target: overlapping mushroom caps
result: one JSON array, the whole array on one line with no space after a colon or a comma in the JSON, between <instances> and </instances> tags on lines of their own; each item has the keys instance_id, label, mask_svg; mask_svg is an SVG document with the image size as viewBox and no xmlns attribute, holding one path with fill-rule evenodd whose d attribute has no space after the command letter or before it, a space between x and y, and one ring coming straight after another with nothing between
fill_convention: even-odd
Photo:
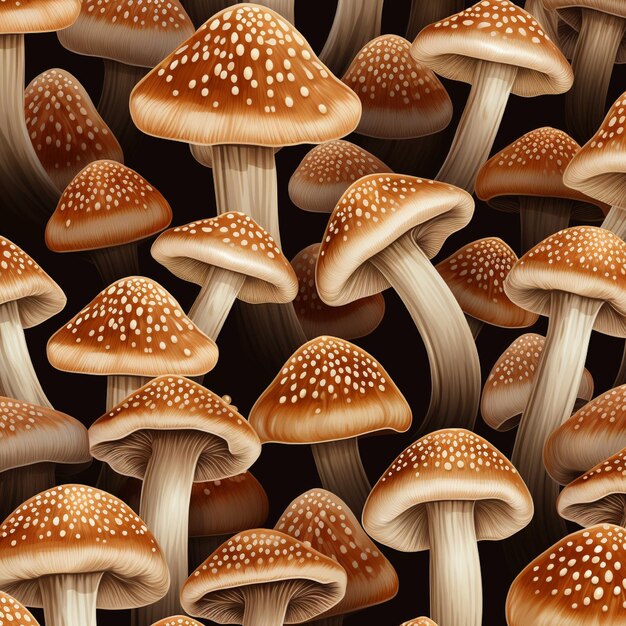
<instances>
[{"instance_id":1,"label":"overlapping mushroom caps","mask_svg":"<svg viewBox=\"0 0 626 626\"><path fill-rule=\"evenodd\" d=\"M468 626L480 626L482 622L482 584L477 542L483 540L499 540L510 536L526 526L533 516L533 501L524 482L511 462L488 442L479 436L463 429L445 429L427 435L404 450L388 468L371 492L363 512L363 526L372 538L395 549L408 552L430 550L430 608L433 619L440 624L464 624Z\"/></svg>"},{"instance_id":2,"label":"overlapping mushroom caps","mask_svg":"<svg viewBox=\"0 0 626 626\"><path fill-rule=\"evenodd\" d=\"M430 363L432 387L430 408L421 428L426 432L437 426L472 426L476 416L480 394L480 368L475 343L463 313L453 295L429 260L438 252L449 235L467 225L473 213L474 204L471 196L462 190L447 184L396 174L378 174L364 177L352 185L342 197L330 218L320 249L316 274L318 292L325 303L333 306L344 305L354 300L378 293L393 286L407 308L424 340Z\"/></svg>"},{"instance_id":3,"label":"overlapping mushroom caps","mask_svg":"<svg viewBox=\"0 0 626 626\"><path fill-rule=\"evenodd\" d=\"M7 593L0 591L0 620L8 625L15 626L39 626L39 622L35 618L21 603Z\"/></svg>"},{"instance_id":4,"label":"overlapping mushroom caps","mask_svg":"<svg viewBox=\"0 0 626 626\"><path fill-rule=\"evenodd\" d=\"M439 21L464 9L466 5L465 0L439 0L436 2L424 2L421 0L411 0L411 5L409 17L407 25L406 37L409 41L413 41L417 35L422 29L431 24Z\"/></svg>"},{"instance_id":5,"label":"overlapping mushroom caps","mask_svg":"<svg viewBox=\"0 0 626 626\"><path fill-rule=\"evenodd\" d=\"M510 94L528 97L566 92L571 86L573 79L571 68L558 48L546 35L542 27L534 17L508 0L481 0L473 6L424 28L413 42L411 53L417 60L446 78L471 83L472 89L447 158L436 178L446 181L472 192L479 168L488 157Z\"/></svg>"}]
</instances>

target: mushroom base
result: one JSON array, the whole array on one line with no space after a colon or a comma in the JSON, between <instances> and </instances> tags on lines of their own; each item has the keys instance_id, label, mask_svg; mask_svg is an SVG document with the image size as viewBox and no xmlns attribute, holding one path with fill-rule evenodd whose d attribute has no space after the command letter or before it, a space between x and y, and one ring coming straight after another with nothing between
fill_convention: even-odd
<instances>
[{"instance_id":1,"label":"mushroom base","mask_svg":"<svg viewBox=\"0 0 626 626\"><path fill-rule=\"evenodd\" d=\"M0 473L0 518L5 519L21 504L33 496L48 489L56 484L55 475L55 465L51 463L38 463L12 469Z\"/></svg>"},{"instance_id":2,"label":"mushroom base","mask_svg":"<svg viewBox=\"0 0 626 626\"><path fill-rule=\"evenodd\" d=\"M46 626L97 626L96 611L98 589L103 573L84 573L79 574L60 574L39 578L39 586L42 598Z\"/></svg>"},{"instance_id":3,"label":"mushroom base","mask_svg":"<svg viewBox=\"0 0 626 626\"><path fill-rule=\"evenodd\" d=\"M105 248L90 250L88 254L102 279L104 285L107 286L120 279L129 276L135 276L141 274L139 266L137 243L134 242L129 244Z\"/></svg>"},{"instance_id":4,"label":"mushroom base","mask_svg":"<svg viewBox=\"0 0 626 626\"><path fill-rule=\"evenodd\" d=\"M465 4L464 0L439 0L436 2L430 2L422 0L412 0L411 8L406 33L406 39L412 42L420 31L427 26L461 11L465 8Z\"/></svg>"},{"instance_id":5,"label":"mushroom base","mask_svg":"<svg viewBox=\"0 0 626 626\"><path fill-rule=\"evenodd\" d=\"M290 24L295 24L294 0L256 0L256 4L262 5L270 8L285 18Z\"/></svg>"},{"instance_id":6,"label":"mushroom base","mask_svg":"<svg viewBox=\"0 0 626 626\"><path fill-rule=\"evenodd\" d=\"M568 227L574 203L570 200L557 198L528 196L521 196L519 200L520 221L521 229L521 246L522 252L526 252L549 236L563 229Z\"/></svg>"}]
</instances>

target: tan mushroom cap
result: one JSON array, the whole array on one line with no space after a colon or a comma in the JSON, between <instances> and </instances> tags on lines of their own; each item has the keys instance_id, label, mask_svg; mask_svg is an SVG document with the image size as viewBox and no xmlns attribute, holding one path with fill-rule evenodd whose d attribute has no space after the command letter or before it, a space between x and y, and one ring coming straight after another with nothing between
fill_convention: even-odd
<instances>
[{"instance_id":1,"label":"tan mushroom cap","mask_svg":"<svg viewBox=\"0 0 626 626\"><path fill-rule=\"evenodd\" d=\"M17 508L0 526L0 586L6 591L28 606L42 607L42 598L37 579L50 575L96 573L103 572L98 590L97 607L104 609L122 609L138 607L155 602L165 594L169 585L169 575L166 563L154 537L141 519L118 498L96 488L83 485L69 484L51 488L31 498Z\"/></svg>"},{"instance_id":2,"label":"tan mushroom cap","mask_svg":"<svg viewBox=\"0 0 626 626\"><path fill-rule=\"evenodd\" d=\"M485 422L492 428L499 431L507 431L517 426L532 391L536 373L545 343L545 337L534 333L527 333L517 338L499 357L490 372L484 386L481 399L481 414ZM594 380L589 371L585 369L579 385L577 397L586 401L592 399L594 388Z\"/></svg>"},{"instance_id":3,"label":"tan mushroom cap","mask_svg":"<svg viewBox=\"0 0 626 626\"><path fill-rule=\"evenodd\" d=\"M275 529L296 538L334 560L345 569L347 576L346 594L340 602L324 614L324 618L336 615L342 615L388 601L397 595L399 587L398 577L394 568L364 531L357 519L344 501L332 493L323 489L313 489L296 498L289 504L276 524Z\"/></svg>"},{"instance_id":4,"label":"tan mushroom cap","mask_svg":"<svg viewBox=\"0 0 626 626\"><path fill-rule=\"evenodd\" d=\"M400 626L437 626L437 624L433 621L427 617L418 617L418 618L405 622Z\"/></svg>"},{"instance_id":5,"label":"tan mushroom cap","mask_svg":"<svg viewBox=\"0 0 626 626\"><path fill-rule=\"evenodd\" d=\"M14 598L8 594L0 591L0 626L39 626L39 622L35 618L23 605Z\"/></svg>"},{"instance_id":6,"label":"tan mushroom cap","mask_svg":"<svg viewBox=\"0 0 626 626\"><path fill-rule=\"evenodd\" d=\"M513 304L504 291L504 282L513 265L519 260L516 254L501 238L489 237L469 243L438 264L436 268L452 292L464 313L488 324L508 328L521 328L533 325L539 317Z\"/></svg>"},{"instance_id":7,"label":"tan mushroom cap","mask_svg":"<svg viewBox=\"0 0 626 626\"><path fill-rule=\"evenodd\" d=\"M189 617L181 615L176 616L168 617L151 624L153 626L203 626L201 623Z\"/></svg>"},{"instance_id":8,"label":"tan mushroom cap","mask_svg":"<svg viewBox=\"0 0 626 626\"><path fill-rule=\"evenodd\" d=\"M355 57L342 79L359 97L362 107L362 116L356 131L360 134L379 138L396 139L419 137L435 133L449 126L453 111L452 103L445 88L434 73L411 56L411 43L398 35L382 35L366 44Z\"/></svg>"},{"instance_id":9,"label":"tan mushroom cap","mask_svg":"<svg viewBox=\"0 0 626 626\"><path fill-rule=\"evenodd\" d=\"M47 348L49 361L56 368L64 371L102 375L130 375L151 377L174 371L184 376L194 376L206 373L215 366L218 356L217 345L190 321L176 300L154 280L144 277L135 276L121 279L106 288L50 338Z\"/></svg>"},{"instance_id":10,"label":"tan mushroom cap","mask_svg":"<svg viewBox=\"0 0 626 626\"><path fill-rule=\"evenodd\" d=\"M626 529L609 524L603 524L573 533L563 538L528 564L512 583L506 602L506 616L508 626L549 626L578 624L588 626L620 626L624 624L625 592L626 581L622 565L626 558Z\"/></svg>"},{"instance_id":11,"label":"tan mushroom cap","mask_svg":"<svg viewBox=\"0 0 626 626\"><path fill-rule=\"evenodd\" d=\"M20 34L57 31L69 27L77 18L81 9L81 0L9 0L0 2L0 34Z\"/></svg>"},{"instance_id":12,"label":"tan mushroom cap","mask_svg":"<svg viewBox=\"0 0 626 626\"><path fill-rule=\"evenodd\" d=\"M410 231L423 252L430 258L436 255L449 235L467 225L473 215L474 203L470 194L449 184L398 174L375 174L359 179L345 192L330 217L320 249L316 275L318 291L324 302L336 306L383 291L391 285L368 260Z\"/></svg>"},{"instance_id":13,"label":"tan mushroom cap","mask_svg":"<svg viewBox=\"0 0 626 626\"><path fill-rule=\"evenodd\" d=\"M471 7L428 26L420 32L412 45L411 55L440 75L450 79L471 83L477 63L486 62L513 66L519 68L511 90L513 94L526 97L534 97L539 95L565 93L573 84L573 72L558 47L552 42L534 17L508 0L481 0Z\"/></svg>"},{"instance_id":14,"label":"tan mushroom cap","mask_svg":"<svg viewBox=\"0 0 626 626\"><path fill-rule=\"evenodd\" d=\"M152 256L179 278L202 286L209 277L211 270L215 267L246 276L237 298L249 303L290 303L297 295L298 281L292 267L271 235L246 214L238 212L228 212L214 217L171 228L157 238L151 249Z\"/></svg>"},{"instance_id":15,"label":"tan mushroom cap","mask_svg":"<svg viewBox=\"0 0 626 626\"><path fill-rule=\"evenodd\" d=\"M328 141L315 147L307 153L294 172L289 181L289 197L296 206L307 211L323 213L331 213L341 197L351 184L364 176L377 173L391 173L391 169L375 156L359 146L344 140Z\"/></svg>"},{"instance_id":16,"label":"tan mushroom cap","mask_svg":"<svg viewBox=\"0 0 626 626\"><path fill-rule=\"evenodd\" d=\"M404 450L381 477L370 494L363 510L363 525L370 536L388 546L401 551L412 552L430 549L428 526L427 503L443 501L474 501L475 528L477 540L498 540L508 537L526 526L533 516L533 501L524 482L509 460L485 439L465 429L445 429L428 434Z\"/></svg>"},{"instance_id":17,"label":"tan mushroom cap","mask_svg":"<svg viewBox=\"0 0 626 626\"><path fill-rule=\"evenodd\" d=\"M246 590L259 586L275 586L278 594L281 588L289 587L293 590L296 584L300 583L300 587L289 603L285 617L285 623L298 623L312 619L336 605L343 598L346 588L346 573L338 563L313 549L308 545L278 531L263 529L253 529L239 533L224 543L199 567L188 578L181 591L181 603L188 613L225 623L242 623ZM233 597L234 589L239 592Z\"/></svg>"},{"instance_id":18,"label":"tan mushroom cap","mask_svg":"<svg viewBox=\"0 0 626 626\"><path fill-rule=\"evenodd\" d=\"M311 444L346 439L376 432L406 432L412 423L411 410L405 398L376 359L356 345L334 337L321 336L304 344L293 354L254 405L248 419L263 443L276 442L287 444Z\"/></svg>"},{"instance_id":19,"label":"tan mushroom cap","mask_svg":"<svg viewBox=\"0 0 626 626\"><path fill-rule=\"evenodd\" d=\"M301 34L279 15L270 9L256 5L243 3L220 11L199 28L194 35L160 63L134 88L130 103L132 117L138 127L148 134L184 142L208 145L223 144L242 144L274 147L303 143L318 143L340 138L355 129L360 116L360 102L354 93L336 78L321 62Z\"/></svg>"},{"instance_id":20,"label":"tan mushroom cap","mask_svg":"<svg viewBox=\"0 0 626 626\"><path fill-rule=\"evenodd\" d=\"M595 330L614 336L626 336L626 243L611 231L591 226L581 226L562 230L548 237L524 254L510 272L505 282L505 291L512 301L528 311L548 316L550 310L551 294L557 290L578 295L584 298L597 299L603 302L594 325Z\"/></svg>"}]
</instances>

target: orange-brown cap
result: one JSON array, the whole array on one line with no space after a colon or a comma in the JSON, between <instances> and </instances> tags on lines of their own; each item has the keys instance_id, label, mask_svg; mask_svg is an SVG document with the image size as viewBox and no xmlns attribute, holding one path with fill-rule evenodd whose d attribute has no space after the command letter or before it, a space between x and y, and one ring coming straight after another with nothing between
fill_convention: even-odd
<instances>
[{"instance_id":1,"label":"orange-brown cap","mask_svg":"<svg viewBox=\"0 0 626 626\"><path fill-rule=\"evenodd\" d=\"M413 619L403 623L401 626L437 626L437 624L433 621L427 617L420 617Z\"/></svg>"},{"instance_id":2,"label":"orange-brown cap","mask_svg":"<svg viewBox=\"0 0 626 626\"><path fill-rule=\"evenodd\" d=\"M201 623L189 617L181 615L178 615L165 618L156 622L151 625L153 626L203 626Z\"/></svg>"},{"instance_id":3,"label":"orange-brown cap","mask_svg":"<svg viewBox=\"0 0 626 626\"><path fill-rule=\"evenodd\" d=\"M39 626L39 622L35 618L23 605L14 598L8 594L0 591L0 617L1 623L7 626Z\"/></svg>"},{"instance_id":4,"label":"orange-brown cap","mask_svg":"<svg viewBox=\"0 0 626 626\"><path fill-rule=\"evenodd\" d=\"M130 102L131 115L138 128L151 135L197 144L243 144L273 147L303 143L319 143L339 138L350 133L357 125L361 109L359 99L322 64L301 34L273 10L253 4L243 3L225 9L204 23L194 35L157 65L134 89Z\"/></svg>"},{"instance_id":5,"label":"orange-brown cap","mask_svg":"<svg viewBox=\"0 0 626 626\"><path fill-rule=\"evenodd\" d=\"M174 371L184 375L194 376L206 373L215 366L218 356L217 345L190 321L178 303L166 290L153 280L145 277L134 276L120 279L99 293L92 301L51 337L48 343L47 352L50 363L59 370L99 375L131 375L152 377Z\"/></svg>"},{"instance_id":6,"label":"orange-brown cap","mask_svg":"<svg viewBox=\"0 0 626 626\"><path fill-rule=\"evenodd\" d=\"M0 34L20 34L57 31L66 28L76 21L81 9L81 0L12 0L0 3Z\"/></svg>"}]
</instances>

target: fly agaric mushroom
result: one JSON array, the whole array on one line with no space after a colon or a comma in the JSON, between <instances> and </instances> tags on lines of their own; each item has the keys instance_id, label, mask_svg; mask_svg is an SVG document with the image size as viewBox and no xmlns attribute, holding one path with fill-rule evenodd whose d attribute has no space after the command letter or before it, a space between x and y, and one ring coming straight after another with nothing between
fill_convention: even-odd
<instances>
[{"instance_id":1,"label":"fly agaric mushroom","mask_svg":"<svg viewBox=\"0 0 626 626\"><path fill-rule=\"evenodd\" d=\"M279 626L311 620L333 607L343 598L346 588L346 573L338 563L318 552L306 544L275 530L253 529L237 534L217 549L188 579L181 593L181 602L189 614L225 624L241 624L245 626Z\"/></svg>"},{"instance_id":2,"label":"fly agaric mushroom","mask_svg":"<svg viewBox=\"0 0 626 626\"><path fill-rule=\"evenodd\" d=\"M507 458L482 437L463 429L445 429L427 435L410 446L397 457L372 490L363 512L363 526L372 538L394 549L407 552L430 550L430 604L432 617L437 623L476 626L482 625L482 594L481 571L477 542L483 540L501 540L517 532L528 524L533 514L533 501L520 475Z\"/></svg>"},{"instance_id":3,"label":"fly agaric mushroom","mask_svg":"<svg viewBox=\"0 0 626 626\"><path fill-rule=\"evenodd\" d=\"M412 418L411 410L403 395L380 364L369 353L346 341L332 337L322 336L307 343L294 353L250 410L249 420L263 443L310 444L323 486L344 499L358 516L371 488L359 454L358 437L375 433L405 432L410 427Z\"/></svg>"},{"instance_id":4,"label":"fly agaric mushroom","mask_svg":"<svg viewBox=\"0 0 626 626\"><path fill-rule=\"evenodd\" d=\"M180 615L165 618L154 623L152 626L204 626L199 622L186 616Z\"/></svg>"},{"instance_id":5,"label":"fly agaric mushroom","mask_svg":"<svg viewBox=\"0 0 626 626\"><path fill-rule=\"evenodd\" d=\"M571 68L558 48L546 35L542 27L535 18L508 0L481 0L473 6L423 29L413 43L411 53L417 60L445 78L471 83L472 89L446 160L436 178L454 184L471 192L480 166L487 160L511 93L524 97L563 93L571 87L573 79Z\"/></svg>"},{"instance_id":6,"label":"fly agaric mushroom","mask_svg":"<svg viewBox=\"0 0 626 626\"><path fill-rule=\"evenodd\" d=\"M437 624L427 617L418 617L418 618L405 622L400 626L437 626Z\"/></svg>"},{"instance_id":7,"label":"fly agaric mushroom","mask_svg":"<svg viewBox=\"0 0 626 626\"><path fill-rule=\"evenodd\" d=\"M337 306L378 293L391 286L398 294L411 315L424 341L429 358L432 384L430 408L421 428L427 432L438 426L472 426L475 420L480 396L480 367L475 343L463 313L453 295L429 260L438 253L448 235L466 226L473 214L474 202L469 194L450 185L397 174L380 174L365 177L354 183L342 197L330 219L321 246L317 265L316 280L319 295L326 304Z\"/></svg>"},{"instance_id":8,"label":"fly agaric mushroom","mask_svg":"<svg viewBox=\"0 0 626 626\"><path fill-rule=\"evenodd\" d=\"M7 626L40 626L39 623L31 613L20 603L10 595L0 591L0 618L4 624L6 620Z\"/></svg>"},{"instance_id":9,"label":"fly agaric mushroom","mask_svg":"<svg viewBox=\"0 0 626 626\"><path fill-rule=\"evenodd\" d=\"M524 10L534 17L541 26L548 37L554 42L560 42L557 32L557 27L558 17L556 11L546 8L543 0L525 0L524 6ZM568 59L572 58L566 55Z\"/></svg>"},{"instance_id":10,"label":"fly agaric mushroom","mask_svg":"<svg viewBox=\"0 0 626 626\"><path fill-rule=\"evenodd\" d=\"M406 37L409 41L413 41L420 31L431 24L439 21L464 9L466 4L465 0L438 0L435 2L425 2L422 0L411 0L411 6L406 33Z\"/></svg>"}]
</instances>

